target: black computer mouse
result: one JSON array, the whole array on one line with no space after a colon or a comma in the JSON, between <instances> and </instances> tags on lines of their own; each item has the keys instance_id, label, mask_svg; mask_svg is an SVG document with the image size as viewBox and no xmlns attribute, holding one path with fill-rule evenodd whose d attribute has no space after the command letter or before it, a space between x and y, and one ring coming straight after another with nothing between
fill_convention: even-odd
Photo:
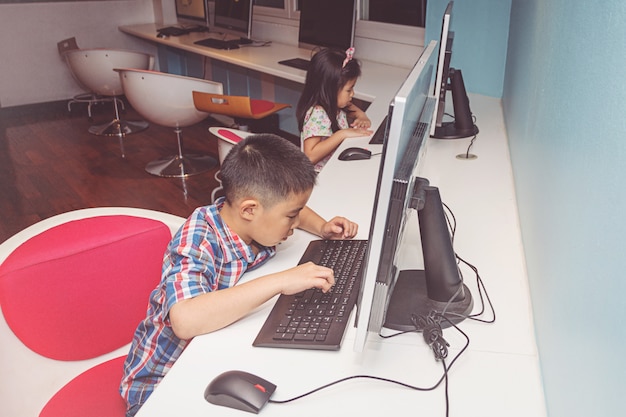
<instances>
[{"instance_id":1,"label":"black computer mouse","mask_svg":"<svg viewBox=\"0 0 626 417\"><path fill-rule=\"evenodd\" d=\"M254 413L258 413L265 405L276 389L276 385L262 378L244 371L233 370L225 372L215 377L208 385L204 393L205 399L212 404L233 408Z\"/></svg>"},{"instance_id":2,"label":"black computer mouse","mask_svg":"<svg viewBox=\"0 0 626 417\"><path fill-rule=\"evenodd\" d=\"M339 160L346 161L359 160L370 159L372 154L370 150L362 148L355 147L351 147L342 151L338 157Z\"/></svg>"}]
</instances>

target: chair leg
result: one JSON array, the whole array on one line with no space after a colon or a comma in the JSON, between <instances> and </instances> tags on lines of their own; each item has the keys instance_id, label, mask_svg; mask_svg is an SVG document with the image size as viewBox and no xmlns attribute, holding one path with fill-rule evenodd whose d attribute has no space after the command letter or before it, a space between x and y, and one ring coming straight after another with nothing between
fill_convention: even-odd
<instances>
[{"instance_id":1,"label":"chair leg","mask_svg":"<svg viewBox=\"0 0 626 417\"><path fill-rule=\"evenodd\" d=\"M183 154L182 130L176 127L175 131L177 136L178 154L176 155L163 158L148 163L145 169L150 174L162 177L172 177L181 178L206 172L218 165L217 159L207 155L189 154Z\"/></svg>"},{"instance_id":2,"label":"chair leg","mask_svg":"<svg viewBox=\"0 0 626 417\"><path fill-rule=\"evenodd\" d=\"M118 99L114 99L115 118L110 122L105 124L93 126L89 128L89 133L100 136L115 136L119 138L122 156L124 158L125 156L123 142L123 137L130 134L139 132L146 129L149 125L146 121L134 121L120 120L118 105Z\"/></svg>"}]
</instances>

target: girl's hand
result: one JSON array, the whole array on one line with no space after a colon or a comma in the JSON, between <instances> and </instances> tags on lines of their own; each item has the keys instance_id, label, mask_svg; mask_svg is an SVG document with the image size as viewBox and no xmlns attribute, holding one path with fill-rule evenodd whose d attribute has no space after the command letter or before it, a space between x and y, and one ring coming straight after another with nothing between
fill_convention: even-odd
<instances>
[{"instance_id":1,"label":"girl's hand","mask_svg":"<svg viewBox=\"0 0 626 417\"><path fill-rule=\"evenodd\" d=\"M371 122L364 112L360 112L350 126L354 128L369 129L371 126Z\"/></svg>"},{"instance_id":2,"label":"girl's hand","mask_svg":"<svg viewBox=\"0 0 626 417\"><path fill-rule=\"evenodd\" d=\"M373 131L370 130L366 128L356 127L350 127L352 128L342 129L340 130L345 134L345 138L347 138L369 136L373 134Z\"/></svg>"},{"instance_id":3,"label":"girl's hand","mask_svg":"<svg viewBox=\"0 0 626 417\"><path fill-rule=\"evenodd\" d=\"M322 226L321 237L324 239L351 239L357 234L358 230L358 225L343 217L335 217L327 222Z\"/></svg>"}]
</instances>

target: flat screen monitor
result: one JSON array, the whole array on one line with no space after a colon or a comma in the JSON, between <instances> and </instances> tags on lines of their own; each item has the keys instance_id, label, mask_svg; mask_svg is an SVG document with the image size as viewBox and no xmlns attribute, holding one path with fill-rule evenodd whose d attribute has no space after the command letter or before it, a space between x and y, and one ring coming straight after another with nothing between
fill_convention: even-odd
<instances>
[{"instance_id":1,"label":"flat screen monitor","mask_svg":"<svg viewBox=\"0 0 626 417\"><path fill-rule=\"evenodd\" d=\"M330 48L345 50L353 45L355 21L355 0L300 0L299 41L299 47L307 49Z\"/></svg>"},{"instance_id":2,"label":"flat screen monitor","mask_svg":"<svg viewBox=\"0 0 626 417\"><path fill-rule=\"evenodd\" d=\"M383 327L398 330L416 330L412 320L413 315L426 315L432 310L449 312L463 316L472 309L471 296L464 286L460 277L442 205L437 188L429 185L428 180L415 176L419 168L419 163L433 118L435 100L432 94L436 64L436 41L430 41L390 104L387 119L388 126L383 141L383 153L377 183L375 202L369 234L369 244L365 271L357 305L357 326L354 349L361 352L370 332L379 332ZM413 231L420 234L422 256L424 260L424 270L403 270L402 255L405 230L410 216L419 216L419 230Z\"/></svg>"},{"instance_id":3,"label":"flat screen monitor","mask_svg":"<svg viewBox=\"0 0 626 417\"><path fill-rule=\"evenodd\" d=\"M214 26L215 30L227 34L237 36L245 40L251 39L252 22L253 12L253 0L215 0L214 19Z\"/></svg>"},{"instance_id":4,"label":"flat screen monitor","mask_svg":"<svg viewBox=\"0 0 626 417\"><path fill-rule=\"evenodd\" d=\"M433 95L436 99L434 117L430 132L431 137L439 139L456 139L474 136L478 133L478 129L475 125L464 83L461 70L456 68L451 68L452 50L454 38L454 32L450 28L453 12L453 1L450 1L445 10L442 21L442 27L440 36L435 83L433 90ZM451 94L454 113L451 121L445 121L446 111L446 100L449 90Z\"/></svg>"},{"instance_id":5,"label":"flat screen monitor","mask_svg":"<svg viewBox=\"0 0 626 417\"><path fill-rule=\"evenodd\" d=\"M208 27L209 23L207 3L206 0L175 0L176 15L178 24L184 27L189 26L203 26Z\"/></svg>"}]
</instances>

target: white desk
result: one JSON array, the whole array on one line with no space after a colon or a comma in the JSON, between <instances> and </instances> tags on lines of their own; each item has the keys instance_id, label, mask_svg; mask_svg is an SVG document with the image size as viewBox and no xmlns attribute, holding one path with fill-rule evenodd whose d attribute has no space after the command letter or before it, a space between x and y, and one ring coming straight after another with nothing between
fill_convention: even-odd
<instances>
[{"instance_id":1,"label":"white desk","mask_svg":"<svg viewBox=\"0 0 626 417\"><path fill-rule=\"evenodd\" d=\"M458 221L455 248L461 257L477 266L496 309L497 319L495 325L465 321L460 326L471 338L470 346L449 373L450 416L502 416L539 417L546 415L535 341L528 287L507 141L499 99L471 95L471 104L480 132L471 152L479 156L476 160L460 160L454 157L465 152L470 139L444 141L428 139L419 174L440 188L443 201L452 209ZM275 301L271 300L245 318L220 331L195 338L139 412L138 417L176 416L203 417L208 415L243 416L245 412L212 405L204 400L203 393L210 380L225 370L239 369L262 376L279 386L271 399L285 400L346 376L366 374L388 378L422 387L432 386L442 376L442 369L418 333L384 340L371 333L363 353L353 352L354 329L350 327L341 351L333 352L256 348L251 344ZM349 410L349 415L444 416L445 403L443 385L433 392L419 392L380 381L358 379L345 382L291 403L266 405L260 414L268 416L301 416L337 415L340 410ZM358 238L367 238L380 155L369 160L344 162L332 158L321 173L309 205L323 216L344 215L360 224ZM195 46L191 38L157 39L155 24L119 28L130 34L292 80L303 82L304 72L277 64L278 60L303 55L298 48L275 44L270 47L221 51ZM375 127L385 115L388 105L408 70L364 61L363 77L357 85L361 96L373 101L368 113ZM313 236L298 231L281 245L275 258L259 269L246 275L244 281L294 266ZM459 351L465 340L453 330L446 329L443 336L451 343L449 361ZM367 146L376 154L383 146L367 144L369 137L345 141L335 155L348 146ZM475 312L479 304L474 277L469 268L463 268L465 280L475 298ZM419 248L416 232L409 235L407 248ZM416 254L410 263L406 267L419 266L420 255Z\"/></svg>"},{"instance_id":2,"label":"white desk","mask_svg":"<svg viewBox=\"0 0 626 417\"><path fill-rule=\"evenodd\" d=\"M296 57L310 59L310 51L296 47L275 42L267 46L260 47L246 46L233 50L220 50L193 44L195 41L217 35L204 33L192 33L178 37L156 38L157 28L164 26L151 23L132 25L120 26L119 30L127 34L159 44L164 45L222 61L266 74L304 84L306 72L280 64L279 61ZM361 60L362 68L362 77L357 81L355 97L371 103L367 112L375 126L380 122L386 113L388 104L400 85L411 68L402 68L371 61ZM355 55L358 59L358 50Z\"/></svg>"},{"instance_id":3,"label":"white desk","mask_svg":"<svg viewBox=\"0 0 626 417\"><path fill-rule=\"evenodd\" d=\"M471 338L470 346L453 367L449 376L450 416L500 416L538 417L546 415L533 328L529 296L507 145L499 100L472 95L472 108L481 131L472 150L479 158L472 161L455 159L456 155L465 151L470 139L447 141L428 140L426 155L420 174L440 188L443 199L453 210L458 222L455 248L460 255L478 267L496 309L496 324L484 324L465 321L460 326ZM431 386L441 375L442 369L420 335L414 334L383 340L371 333L363 353L353 352L354 329L350 328L340 352L327 352L256 348L251 344L273 304L273 299L245 318L223 330L195 338L140 411L138 417L184 415L188 417L203 417L208 415L241 416L243 412L208 404L203 397L204 389L213 377L226 370L239 369L258 374L279 386L272 399L285 400L349 375L367 374L389 378L422 387ZM349 410L349 415L407 415L444 416L444 395L443 386L432 392L419 392L379 381L359 379L348 381L288 404L268 404L260 413L267 416L305 416L334 415L334 408ZM325 216L341 214L358 221L361 225L358 237L367 238L371 201L375 186L377 165L377 156L371 160L344 162L332 159L320 174L319 183L310 200L310 206ZM280 246L276 258L258 270L246 275L247 279L294 266L312 236L299 232ZM450 360L465 342L454 330L448 329L443 332L450 345ZM464 267L465 278L478 306L476 289L472 273ZM366 145L367 137L350 143Z\"/></svg>"}]
</instances>

